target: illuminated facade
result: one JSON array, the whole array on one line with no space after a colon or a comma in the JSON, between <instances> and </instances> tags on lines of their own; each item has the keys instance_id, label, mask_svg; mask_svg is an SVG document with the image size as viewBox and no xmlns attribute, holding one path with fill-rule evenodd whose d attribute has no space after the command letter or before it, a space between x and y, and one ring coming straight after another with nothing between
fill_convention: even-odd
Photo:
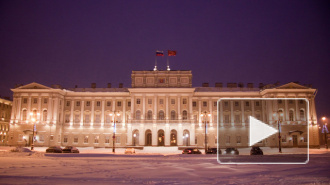
<instances>
[{"instance_id":1,"label":"illuminated facade","mask_svg":"<svg viewBox=\"0 0 330 185\"><path fill-rule=\"evenodd\" d=\"M7 145L9 130L10 115L12 110L12 101L6 99L0 98L0 145Z\"/></svg>"},{"instance_id":2,"label":"illuminated facade","mask_svg":"<svg viewBox=\"0 0 330 185\"><path fill-rule=\"evenodd\" d=\"M305 111L306 105L300 105L298 101L290 102L286 101L282 104L294 112L284 112L283 125L289 124L299 130L300 125L308 124L309 132L310 146L319 147L318 131L314 100L316 89L300 85L295 83L291 83L280 86L269 85L256 88L250 83L245 88L243 84L230 83L225 87L220 83L216 83L215 87L209 87L207 83L200 87L192 87L192 71L133 71L131 76L132 80L131 88L123 88L121 83L120 88L113 88L109 83L107 88L97 88L95 83L89 88L78 88L64 89L57 85L49 87L36 83L29 84L12 89L14 93L13 107L11 116L10 145L29 145L32 140L32 131L33 127L32 118L36 119L36 135L35 146L59 145L63 146L70 145L82 147L112 147L114 126L116 131L115 147L140 146L192 146L203 147L205 135L204 125L206 117L208 146L213 147L217 145L217 101L221 98L307 98L310 105L309 117L300 116L301 111ZM256 100L239 101L239 108L236 112L229 115L219 115L220 128L248 127L246 119L247 115L262 117L264 113L256 106ZM307 146L306 133L298 133L298 146ZM292 147L294 142L283 142L283 147ZM236 147L242 147L247 146L245 142L243 138ZM234 104L230 103L229 108L237 109ZM261 143L265 146L274 146L270 143ZM288 141L292 135L286 135ZM239 117L240 125L236 123ZM268 117L270 122L274 118ZM202 116L203 112L208 116Z\"/></svg>"}]
</instances>

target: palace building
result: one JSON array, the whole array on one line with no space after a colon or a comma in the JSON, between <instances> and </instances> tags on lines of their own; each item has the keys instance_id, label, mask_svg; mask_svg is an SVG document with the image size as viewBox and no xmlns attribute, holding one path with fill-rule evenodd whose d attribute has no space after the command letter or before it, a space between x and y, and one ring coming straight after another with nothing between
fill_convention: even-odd
<instances>
[{"instance_id":1,"label":"palace building","mask_svg":"<svg viewBox=\"0 0 330 185\"><path fill-rule=\"evenodd\" d=\"M245 85L241 83L229 83L225 86L221 83L217 83L212 88L206 82L200 87L192 87L192 71L155 71L133 71L131 77L132 81L131 88L124 88L122 84L115 88L110 84L105 88L97 88L95 83L92 83L90 88L62 88L59 84L49 87L34 82L26 85L22 85L13 89L13 105L10 123L9 144L27 146L32 143L34 128L35 132L34 146L71 145L79 147L112 147L114 142L116 147L143 146L165 147L174 146L185 146L204 147L205 137L208 146L215 147L218 142L230 142L237 147L247 146L247 136L229 132L226 136L217 136L217 124L220 129L240 129L249 127L247 116L253 116L270 124L274 123L272 113L281 109L284 115L282 119L283 130L282 135L282 147L306 147L308 143L312 147L319 147L317 120L314 101L316 89L291 82L281 86L275 84L255 86L251 83ZM305 101L293 100L274 101L274 105L265 104L258 100L261 98L307 98L309 105L309 113ZM249 98L249 99L233 101L218 103L219 98ZM261 142L261 146L276 146L278 142ZM207 138L205 134L205 124L207 124ZM309 129L309 136L303 127Z\"/></svg>"},{"instance_id":2,"label":"palace building","mask_svg":"<svg viewBox=\"0 0 330 185\"><path fill-rule=\"evenodd\" d=\"M0 145L7 145L9 130L10 126L9 128L10 117L12 106L12 101L9 100L9 98L0 98Z\"/></svg>"}]
</instances>

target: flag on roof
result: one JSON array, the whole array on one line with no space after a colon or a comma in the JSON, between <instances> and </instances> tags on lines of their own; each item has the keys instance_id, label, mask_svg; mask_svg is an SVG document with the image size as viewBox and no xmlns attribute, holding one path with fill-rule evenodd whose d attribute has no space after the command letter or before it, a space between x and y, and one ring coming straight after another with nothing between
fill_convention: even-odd
<instances>
[{"instance_id":1,"label":"flag on roof","mask_svg":"<svg viewBox=\"0 0 330 185\"><path fill-rule=\"evenodd\" d=\"M164 55L163 51L158 51L157 49L156 54L156 56L164 56Z\"/></svg>"},{"instance_id":2,"label":"flag on roof","mask_svg":"<svg viewBox=\"0 0 330 185\"><path fill-rule=\"evenodd\" d=\"M168 50L168 56L176 56L176 51Z\"/></svg>"}]
</instances>

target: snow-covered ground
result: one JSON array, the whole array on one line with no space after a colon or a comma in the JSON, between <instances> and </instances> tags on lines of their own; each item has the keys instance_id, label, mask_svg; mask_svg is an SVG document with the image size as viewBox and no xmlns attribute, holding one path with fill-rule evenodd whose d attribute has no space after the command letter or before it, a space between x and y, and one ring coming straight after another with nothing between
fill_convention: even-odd
<instances>
[{"instance_id":1,"label":"snow-covered ground","mask_svg":"<svg viewBox=\"0 0 330 185\"><path fill-rule=\"evenodd\" d=\"M180 151L176 149L170 150L163 148L145 148L145 150L136 150L137 154L133 155L124 155L124 149L120 148L116 149L116 154L112 154L112 149L107 149L79 148L81 154L44 154L45 148L37 147L34 152L9 152L14 147L0 147L0 184L111 184L330 184L330 150L320 149L310 149L310 160L308 164L302 165L229 165L219 164L216 159L216 155L182 155ZM271 152L272 149L264 149L264 152ZM240 150L240 155L245 152ZM293 151L286 150L289 153ZM245 155L247 158L251 156Z\"/></svg>"}]
</instances>

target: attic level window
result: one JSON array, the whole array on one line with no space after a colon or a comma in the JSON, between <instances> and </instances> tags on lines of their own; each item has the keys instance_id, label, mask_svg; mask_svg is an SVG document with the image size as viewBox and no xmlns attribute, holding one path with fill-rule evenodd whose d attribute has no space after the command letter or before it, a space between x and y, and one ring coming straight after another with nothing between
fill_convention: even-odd
<instances>
[{"instance_id":1,"label":"attic level window","mask_svg":"<svg viewBox=\"0 0 330 185\"><path fill-rule=\"evenodd\" d=\"M107 106L110 107L111 106L111 102L109 101L107 101Z\"/></svg>"},{"instance_id":2,"label":"attic level window","mask_svg":"<svg viewBox=\"0 0 330 185\"><path fill-rule=\"evenodd\" d=\"M140 104L140 99L137 99L136 103L139 104Z\"/></svg>"},{"instance_id":3,"label":"attic level window","mask_svg":"<svg viewBox=\"0 0 330 185\"><path fill-rule=\"evenodd\" d=\"M175 99L171 99L171 104L175 104Z\"/></svg>"},{"instance_id":4,"label":"attic level window","mask_svg":"<svg viewBox=\"0 0 330 185\"><path fill-rule=\"evenodd\" d=\"M164 83L165 82L164 78L160 78L159 81L159 83Z\"/></svg>"},{"instance_id":5,"label":"attic level window","mask_svg":"<svg viewBox=\"0 0 330 185\"><path fill-rule=\"evenodd\" d=\"M96 102L98 107L100 107L100 103L101 105L100 101L98 101Z\"/></svg>"},{"instance_id":6,"label":"attic level window","mask_svg":"<svg viewBox=\"0 0 330 185\"><path fill-rule=\"evenodd\" d=\"M76 106L80 106L80 101L77 101L76 104Z\"/></svg>"},{"instance_id":7,"label":"attic level window","mask_svg":"<svg viewBox=\"0 0 330 185\"><path fill-rule=\"evenodd\" d=\"M148 104L152 104L152 99L148 99Z\"/></svg>"},{"instance_id":8,"label":"attic level window","mask_svg":"<svg viewBox=\"0 0 330 185\"><path fill-rule=\"evenodd\" d=\"M278 104L282 104L282 100L278 100Z\"/></svg>"},{"instance_id":9,"label":"attic level window","mask_svg":"<svg viewBox=\"0 0 330 185\"><path fill-rule=\"evenodd\" d=\"M121 101L118 101L117 104L118 107L122 106L121 105Z\"/></svg>"},{"instance_id":10,"label":"attic level window","mask_svg":"<svg viewBox=\"0 0 330 185\"><path fill-rule=\"evenodd\" d=\"M236 107L239 106L239 102L234 102L234 104Z\"/></svg>"},{"instance_id":11,"label":"attic level window","mask_svg":"<svg viewBox=\"0 0 330 185\"><path fill-rule=\"evenodd\" d=\"M197 105L196 101L193 102L193 107L196 107Z\"/></svg>"},{"instance_id":12,"label":"attic level window","mask_svg":"<svg viewBox=\"0 0 330 185\"><path fill-rule=\"evenodd\" d=\"M249 102L245 102L247 107L249 106Z\"/></svg>"},{"instance_id":13,"label":"attic level window","mask_svg":"<svg viewBox=\"0 0 330 185\"><path fill-rule=\"evenodd\" d=\"M304 104L304 100L299 100L300 105L301 104Z\"/></svg>"},{"instance_id":14,"label":"attic level window","mask_svg":"<svg viewBox=\"0 0 330 185\"><path fill-rule=\"evenodd\" d=\"M289 104L293 104L293 100L289 100Z\"/></svg>"},{"instance_id":15,"label":"attic level window","mask_svg":"<svg viewBox=\"0 0 330 185\"><path fill-rule=\"evenodd\" d=\"M217 104L217 101L214 101L214 105L216 108Z\"/></svg>"},{"instance_id":16,"label":"attic level window","mask_svg":"<svg viewBox=\"0 0 330 185\"><path fill-rule=\"evenodd\" d=\"M163 99L160 99L159 101L159 105L160 103L162 106L163 102Z\"/></svg>"},{"instance_id":17,"label":"attic level window","mask_svg":"<svg viewBox=\"0 0 330 185\"><path fill-rule=\"evenodd\" d=\"M127 104L128 104L128 107L131 107L131 102L129 100Z\"/></svg>"},{"instance_id":18,"label":"attic level window","mask_svg":"<svg viewBox=\"0 0 330 185\"><path fill-rule=\"evenodd\" d=\"M185 97L183 100L183 104L187 104L187 99Z\"/></svg>"},{"instance_id":19,"label":"attic level window","mask_svg":"<svg viewBox=\"0 0 330 185\"><path fill-rule=\"evenodd\" d=\"M67 101L66 104L66 106L70 106L70 101Z\"/></svg>"},{"instance_id":20,"label":"attic level window","mask_svg":"<svg viewBox=\"0 0 330 185\"><path fill-rule=\"evenodd\" d=\"M47 104L48 100L46 97L44 100L44 104Z\"/></svg>"},{"instance_id":21,"label":"attic level window","mask_svg":"<svg viewBox=\"0 0 330 185\"><path fill-rule=\"evenodd\" d=\"M86 104L86 106L90 106L90 101L87 101Z\"/></svg>"},{"instance_id":22,"label":"attic level window","mask_svg":"<svg viewBox=\"0 0 330 185\"><path fill-rule=\"evenodd\" d=\"M24 98L23 101L24 104L28 103L27 102L27 98Z\"/></svg>"},{"instance_id":23,"label":"attic level window","mask_svg":"<svg viewBox=\"0 0 330 185\"><path fill-rule=\"evenodd\" d=\"M34 98L33 101L34 104L38 103L37 102L37 98Z\"/></svg>"},{"instance_id":24,"label":"attic level window","mask_svg":"<svg viewBox=\"0 0 330 185\"><path fill-rule=\"evenodd\" d=\"M207 102L205 101L203 101L203 107L206 107L207 106Z\"/></svg>"},{"instance_id":25,"label":"attic level window","mask_svg":"<svg viewBox=\"0 0 330 185\"><path fill-rule=\"evenodd\" d=\"M255 101L256 106L260 106L260 104L258 100L256 103Z\"/></svg>"}]
</instances>

